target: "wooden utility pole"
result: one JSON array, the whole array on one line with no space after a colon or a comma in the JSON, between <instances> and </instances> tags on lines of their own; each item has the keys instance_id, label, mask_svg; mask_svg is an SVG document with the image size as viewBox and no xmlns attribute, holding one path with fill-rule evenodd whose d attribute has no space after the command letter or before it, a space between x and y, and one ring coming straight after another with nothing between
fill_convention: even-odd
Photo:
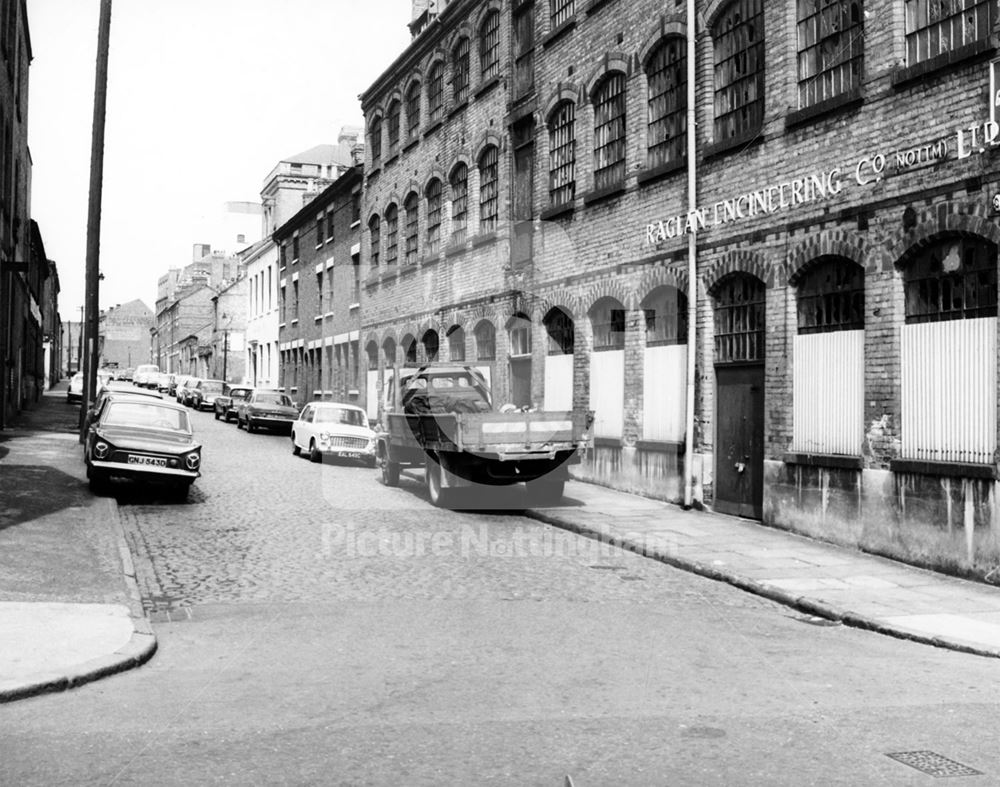
<instances>
[{"instance_id":1,"label":"wooden utility pole","mask_svg":"<svg viewBox=\"0 0 1000 787\"><path fill-rule=\"evenodd\" d=\"M101 0L98 39L92 136L91 170L88 215L86 261L86 324L83 361L84 367L84 384L80 415L81 440L84 439L83 428L85 415L96 398L97 367L99 356L98 338L99 318L100 236L104 146L109 44L112 0Z\"/></svg>"}]
</instances>

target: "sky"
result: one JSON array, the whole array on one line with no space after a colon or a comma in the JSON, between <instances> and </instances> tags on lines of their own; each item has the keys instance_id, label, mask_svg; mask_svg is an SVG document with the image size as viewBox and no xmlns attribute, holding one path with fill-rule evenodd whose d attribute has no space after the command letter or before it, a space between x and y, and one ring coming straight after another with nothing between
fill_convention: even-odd
<instances>
[{"instance_id":1,"label":"sky","mask_svg":"<svg viewBox=\"0 0 1000 787\"><path fill-rule=\"evenodd\" d=\"M258 201L263 181L279 160L321 144L335 144L341 126L362 126L359 96L392 63L409 42L411 0L112 0L100 250L100 308L139 299L155 309L157 279L168 270L190 263L194 243L208 242L204 228L221 219L226 201ZM29 73L28 136L32 159L31 214L39 226L48 258L56 262L60 280L59 312L64 320L79 320L85 292L86 242L99 0L27 0L33 59Z\"/></svg>"}]
</instances>

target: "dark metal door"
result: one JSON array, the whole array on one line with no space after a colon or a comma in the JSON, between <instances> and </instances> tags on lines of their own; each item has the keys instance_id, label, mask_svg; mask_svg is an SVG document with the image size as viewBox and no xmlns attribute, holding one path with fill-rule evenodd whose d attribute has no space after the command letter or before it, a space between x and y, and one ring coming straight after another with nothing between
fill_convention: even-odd
<instances>
[{"instance_id":1,"label":"dark metal door","mask_svg":"<svg viewBox=\"0 0 1000 787\"><path fill-rule=\"evenodd\" d=\"M762 518L764 437L764 366L759 364L744 366L725 366L716 368L717 386L717 411L715 493L715 507L717 511L758 519Z\"/></svg>"}]
</instances>

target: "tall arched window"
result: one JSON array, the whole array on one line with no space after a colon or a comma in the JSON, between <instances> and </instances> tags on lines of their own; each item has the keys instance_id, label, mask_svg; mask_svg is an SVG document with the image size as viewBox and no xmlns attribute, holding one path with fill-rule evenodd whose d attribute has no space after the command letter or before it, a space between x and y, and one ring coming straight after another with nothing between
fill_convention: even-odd
<instances>
[{"instance_id":1,"label":"tall arched window","mask_svg":"<svg viewBox=\"0 0 1000 787\"><path fill-rule=\"evenodd\" d=\"M626 144L625 122L626 112L626 78L622 72L612 72L602 80L594 92L593 102L595 123L594 134L594 188L600 189L619 185L624 182L625 172Z\"/></svg>"},{"instance_id":2,"label":"tall arched window","mask_svg":"<svg viewBox=\"0 0 1000 787\"><path fill-rule=\"evenodd\" d=\"M604 298L597 302L590 312L593 334L593 347L594 351L611 350L620 350L624 348L625 340L625 310L621 303L611 298Z\"/></svg>"},{"instance_id":3,"label":"tall arched window","mask_svg":"<svg viewBox=\"0 0 1000 787\"><path fill-rule=\"evenodd\" d=\"M550 205L554 207L571 204L575 198L575 170L576 148L575 117L575 104L569 100L559 104L551 114L549 120L549 187Z\"/></svg>"},{"instance_id":4,"label":"tall arched window","mask_svg":"<svg viewBox=\"0 0 1000 787\"><path fill-rule=\"evenodd\" d=\"M498 183L499 174L498 157L498 150L496 146L490 145L483 152L479 160L480 188L480 233L495 231L498 221L499 196Z\"/></svg>"},{"instance_id":5,"label":"tall arched window","mask_svg":"<svg viewBox=\"0 0 1000 787\"><path fill-rule=\"evenodd\" d=\"M396 341L390 337L383 341L382 347L386 365L391 368L396 364Z\"/></svg>"},{"instance_id":6,"label":"tall arched window","mask_svg":"<svg viewBox=\"0 0 1000 787\"><path fill-rule=\"evenodd\" d=\"M543 407L547 412L573 409L574 376L575 327L573 317L562 308L554 307L544 316L543 322L547 337L547 353L544 359L544 370Z\"/></svg>"},{"instance_id":7,"label":"tall arched window","mask_svg":"<svg viewBox=\"0 0 1000 787\"><path fill-rule=\"evenodd\" d=\"M378 115L372 119L369 130L369 140L371 152L371 157L373 165L377 166L380 162L382 151L382 117Z\"/></svg>"},{"instance_id":8,"label":"tall arched window","mask_svg":"<svg viewBox=\"0 0 1000 787\"><path fill-rule=\"evenodd\" d=\"M475 336L477 361L491 361L495 359L496 352L495 329L494 325L488 320L482 320L477 325L475 329Z\"/></svg>"},{"instance_id":9,"label":"tall arched window","mask_svg":"<svg viewBox=\"0 0 1000 787\"><path fill-rule=\"evenodd\" d=\"M399 152L400 134L400 102L394 99L390 104L387 113L387 124L388 154L390 158Z\"/></svg>"},{"instance_id":10,"label":"tall arched window","mask_svg":"<svg viewBox=\"0 0 1000 787\"><path fill-rule=\"evenodd\" d=\"M648 113L647 166L652 168L684 160L686 149L686 44L684 38L672 37L660 43L650 56L646 66L648 85Z\"/></svg>"},{"instance_id":11,"label":"tall arched window","mask_svg":"<svg viewBox=\"0 0 1000 787\"><path fill-rule=\"evenodd\" d=\"M418 359L417 342L415 338L412 334L406 334L401 341L401 347L403 351L405 363L416 363Z\"/></svg>"},{"instance_id":12,"label":"tall arched window","mask_svg":"<svg viewBox=\"0 0 1000 787\"><path fill-rule=\"evenodd\" d=\"M428 185L426 191L427 209L426 254L437 254L440 249L442 184L439 178L433 178Z\"/></svg>"},{"instance_id":13,"label":"tall arched window","mask_svg":"<svg viewBox=\"0 0 1000 787\"><path fill-rule=\"evenodd\" d=\"M594 436L619 438L623 435L624 415L624 354L626 323L624 306L614 298L606 297L597 301L591 308L589 314L593 339L593 351L590 358L589 394L589 409L595 410Z\"/></svg>"},{"instance_id":14,"label":"tall arched window","mask_svg":"<svg viewBox=\"0 0 1000 787\"><path fill-rule=\"evenodd\" d=\"M468 100L470 82L469 41L468 37L462 37L452 51L452 80L454 101L456 105Z\"/></svg>"},{"instance_id":15,"label":"tall arched window","mask_svg":"<svg viewBox=\"0 0 1000 787\"><path fill-rule=\"evenodd\" d=\"M717 143L732 139L738 139L758 133L763 121L764 83L764 53L763 0L734 0L718 17L712 29L714 48L714 138Z\"/></svg>"},{"instance_id":16,"label":"tall arched window","mask_svg":"<svg viewBox=\"0 0 1000 787\"><path fill-rule=\"evenodd\" d=\"M481 77L484 81L498 75L500 68L500 12L495 10L488 13L484 19L480 28L479 45Z\"/></svg>"},{"instance_id":17,"label":"tall arched window","mask_svg":"<svg viewBox=\"0 0 1000 787\"><path fill-rule=\"evenodd\" d=\"M464 243L467 235L468 211L468 173L467 166L463 163L459 163L452 172L450 181L452 202L452 224L451 243Z\"/></svg>"},{"instance_id":18,"label":"tall arched window","mask_svg":"<svg viewBox=\"0 0 1000 787\"><path fill-rule=\"evenodd\" d=\"M406 95L406 125L408 138L412 139L418 136L420 129L421 94L422 88L420 82L415 80L410 86Z\"/></svg>"},{"instance_id":19,"label":"tall arched window","mask_svg":"<svg viewBox=\"0 0 1000 787\"><path fill-rule=\"evenodd\" d=\"M430 329L423 336L421 341L423 345L425 358L427 362L433 362L438 360L439 350L439 336L436 330Z\"/></svg>"},{"instance_id":20,"label":"tall arched window","mask_svg":"<svg viewBox=\"0 0 1000 787\"><path fill-rule=\"evenodd\" d=\"M380 259L380 244L381 240L380 233L380 219L377 213L369 218L370 246L370 262L372 267L378 267Z\"/></svg>"},{"instance_id":21,"label":"tall arched window","mask_svg":"<svg viewBox=\"0 0 1000 787\"><path fill-rule=\"evenodd\" d=\"M465 361L465 331L460 325L453 325L447 332L448 343L449 347L449 360L459 362Z\"/></svg>"},{"instance_id":22,"label":"tall arched window","mask_svg":"<svg viewBox=\"0 0 1000 787\"><path fill-rule=\"evenodd\" d=\"M398 209L395 203L391 203L387 208L385 212L386 236L386 250L385 261L387 265L393 265L397 263L398 259Z\"/></svg>"},{"instance_id":23,"label":"tall arched window","mask_svg":"<svg viewBox=\"0 0 1000 787\"><path fill-rule=\"evenodd\" d=\"M859 88L864 47L862 0L799 0L797 29L798 37L798 52L799 108L804 108Z\"/></svg>"},{"instance_id":24,"label":"tall arched window","mask_svg":"<svg viewBox=\"0 0 1000 787\"><path fill-rule=\"evenodd\" d=\"M532 402L531 388L532 366L531 321L524 313L516 313L507 323L509 355L508 359L510 372L510 399L513 404L519 407L531 406Z\"/></svg>"},{"instance_id":25,"label":"tall arched window","mask_svg":"<svg viewBox=\"0 0 1000 787\"><path fill-rule=\"evenodd\" d=\"M416 192L411 192L407 197L404 204L405 216L405 264L413 264L417 262L419 243L418 235L419 205L419 199Z\"/></svg>"},{"instance_id":26,"label":"tall arched window","mask_svg":"<svg viewBox=\"0 0 1000 787\"><path fill-rule=\"evenodd\" d=\"M428 119L431 124L443 119L444 109L444 64L439 61L432 66L427 79L428 103Z\"/></svg>"}]
</instances>

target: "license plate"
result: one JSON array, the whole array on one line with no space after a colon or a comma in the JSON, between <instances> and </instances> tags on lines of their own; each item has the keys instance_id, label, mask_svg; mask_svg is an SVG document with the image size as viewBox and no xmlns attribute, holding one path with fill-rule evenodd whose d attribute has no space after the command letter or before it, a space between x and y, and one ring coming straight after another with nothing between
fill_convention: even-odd
<instances>
[{"instance_id":1,"label":"license plate","mask_svg":"<svg viewBox=\"0 0 1000 787\"><path fill-rule=\"evenodd\" d=\"M360 459L362 455L358 452L354 451L348 452L341 452L340 455L341 457L351 459Z\"/></svg>"},{"instance_id":2,"label":"license plate","mask_svg":"<svg viewBox=\"0 0 1000 787\"><path fill-rule=\"evenodd\" d=\"M167 463L167 459L161 458L144 456L128 455L128 464L148 465L160 467L166 467Z\"/></svg>"}]
</instances>

